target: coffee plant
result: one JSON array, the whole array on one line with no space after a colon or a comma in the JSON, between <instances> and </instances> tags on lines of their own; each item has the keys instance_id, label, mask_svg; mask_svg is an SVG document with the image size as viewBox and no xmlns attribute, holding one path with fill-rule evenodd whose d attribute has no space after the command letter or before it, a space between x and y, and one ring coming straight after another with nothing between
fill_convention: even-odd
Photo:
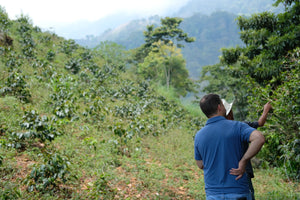
<instances>
[{"instance_id":1,"label":"coffee plant","mask_svg":"<svg viewBox=\"0 0 300 200\"><path fill-rule=\"evenodd\" d=\"M95 75L96 75L97 73L100 78L101 76L102 75L100 70L98 73L99 67L96 63L90 62L89 62L85 64L85 68L86 68L92 72L94 76Z\"/></svg>"},{"instance_id":2,"label":"coffee plant","mask_svg":"<svg viewBox=\"0 0 300 200\"><path fill-rule=\"evenodd\" d=\"M23 49L22 47L22 51L26 58L35 58L36 56L35 45L36 45L33 39L29 33L27 34L23 34L23 38L21 42Z\"/></svg>"},{"instance_id":3,"label":"coffee plant","mask_svg":"<svg viewBox=\"0 0 300 200\"><path fill-rule=\"evenodd\" d=\"M81 67L81 59L73 58L72 58L65 64L65 68L71 72L72 74L76 74L80 71Z\"/></svg>"},{"instance_id":4,"label":"coffee plant","mask_svg":"<svg viewBox=\"0 0 300 200\"><path fill-rule=\"evenodd\" d=\"M36 60L32 62L31 66L34 68L42 68L42 69L46 68L49 63L50 62L45 61L47 60L41 59L36 59Z\"/></svg>"},{"instance_id":5,"label":"coffee plant","mask_svg":"<svg viewBox=\"0 0 300 200\"><path fill-rule=\"evenodd\" d=\"M60 43L60 48L61 52L66 54L70 56L74 52L79 48L79 45L76 44L75 41L70 39L71 40L65 40Z\"/></svg>"},{"instance_id":6,"label":"coffee plant","mask_svg":"<svg viewBox=\"0 0 300 200\"><path fill-rule=\"evenodd\" d=\"M90 199L114 199L116 192L117 192L116 189L111 188L110 184L109 186L109 182L107 179L108 177L109 176L103 173L98 177L97 178L95 182L94 182L89 194Z\"/></svg>"},{"instance_id":7,"label":"coffee plant","mask_svg":"<svg viewBox=\"0 0 300 200\"><path fill-rule=\"evenodd\" d=\"M130 156L130 154L128 145L129 139L130 141L133 137L134 136L132 132L128 132L124 126L125 125L121 122L117 122L113 125L108 127L114 134L118 138L115 140L111 140L111 141L114 145L115 149L117 153L123 155Z\"/></svg>"},{"instance_id":8,"label":"coffee plant","mask_svg":"<svg viewBox=\"0 0 300 200\"><path fill-rule=\"evenodd\" d=\"M49 47L53 44L53 40L51 39L53 39L51 34L49 33L50 34L40 35L39 38L40 42L45 44L45 45ZM51 50L50 48L49 50Z\"/></svg>"},{"instance_id":9,"label":"coffee plant","mask_svg":"<svg viewBox=\"0 0 300 200\"><path fill-rule=\"evenodd\" d=\"M21 17L16 20L20 23L19 24L18 31L21 37L21 38L19 41L22 47L22 51L26 59L27 58L35 58L36 56L36 49L35 51L36 44L32 36L32 26L28 17L22 15Z\"/></svg>"},{"instance_id":10,"label":"coffee plant","mask_svg":"<svg viewBox=\"0 0 300 200\"><path fill-rule=\"evenodd\" d=\"M44 154L44 163L42 164L38 164L34 165L30 174L25 180L25 181L28 186L28 191L32 192L33 191L35 190L40 191L49 191L57 188L60 184L65 183L72 178L70 174L70 163L68 159L68 158L62 156L57 153L47 153L49 154Z\"/></svg>"},{"instance_id":11,"label":"coffee plant","mask_svg":"<svg viewBox=\"0 0 300 200\"><path fill-rule=\"evenodd\" d=\"M74 119L77 117L76 114L77 107L75 103L77 99L72 91L73 89L72 82L75 82L72 78L68 76L64 77L62 76L56 75L49 81L51 81L53 92L54 93L50 94L51 101L47 103L53 107L53 114L60 118Z\"/></svg>"},{"instance_id":12,"label":"coffee plant","mask_svg":"<svg viewBox=\"0 0 300 200\"><path fill-rule=\"evenodd\" d=\"M36 110L32 110L30 111L26 111L21 124L21 128L25 129L26 130L31 130L34 137L39 139L42 142L47 141L45 140L51 141L55 139L55 137L59 136L60 134L55 127L54 128L56 122L54 118L50 120L47 116L43 115L39 115Z\"/></svg>"},{"instance_id":13,"label":"coffee plant","mask_svg":"<svg viewBox=\"0 0 300 200\"><path fill-rule=\"evenodd\" d=\"M84 52L80 54L81 59L85 61L91 61L94 57L94 56L91 51L87 50L84 51Z\"/></svg>"},{"instance_id":14,"label":"coffee plant","mask_svg":"<svg viewBox=\"0 0 300 200\"><path fill-rule=\"evenodd\" d=\"M31 94L23 75L20 74L16 72L11 72L7 78L6 82L4 87L0 88L0 94L5 95L12 95L16 97L22 101L28 103L30 100Z\"/></svg>"},{"instance_id":15,"label":"coffee plant","mask_svg":"<svg viewBox=\"0 0 300 200\"><path fill-rule=\"evenodd\" d=\"M54 50L50 49L49 49L47 53L46 58L48 61L53 61L55 57L56 54Z\"/></svg>"},{"instance_id":16,"label":"coffee plant","mask_svg":"<svg viewBox=\"0 0 300 200\"><path fill-rule=\"evenodd\" d=\"M50 120L47 116L41 115L39 115L37 111L33 110L29 111L25 111L22 119L20 123L20 128L21 126L22 131L18 132L12 132L9 137L9 142L7 146L19 149L22 148L26 147L27 145L31 145L32 143L36 141L41 142L50 141L54 140L57 136L62 135L57 130L55 127L56 122L54 118Z\"/></svg>"},{"instance_id":17,"label":"coffee plant","mask_svg":"<svg viewBox=\"0 0 300 200\"><path fill-rule=\"evenodd\" d=\"M16 69L20 69L20 68L23 64L23 62L21 58L20 60L20 56L16 54L16 52L12 50L8 51L7 51L6 55L2 57L3 61L4 62L6 67L7 67L9 72L16 71Z\"/></svg>"},{"instance_id":18,"label":"coffee plant","mask_svg":"<svg viewBox=\"0 0 300 200\"><path fill-rule=\"evenodd\" d=\"M136 117L141 115L144 111L142 106L138 104L127 103L129 104L121 106L116 106L115 109L115 113L114 111L115 116L125 118L131 119L136 118Z\"/></svg>"},{"instance_id":19,"label":"coffee plant","mask_svg":"<svg viewBox=\"0 0 300 200\"><path fill-rule=\"evenodd\" d=\"M8 15L3 7L0 6L0 30L2 31L6 31L11 24L12 24L9 19L8 16Z\"/></svg>"},{"instance_id":20,"label":"coffee plant","mask_svg":"<svg viewBox=\"0 0 300 200\"><path fill-rule=\"evenodd\" d=\"M84 112L83 113L84 116L88 116L87 119L93 123L99 123L104 121L106 116L109 112L109 108L104 104L102 99L100 97L96 97L93 102L91 102L90 106L86 108Z\"/></svg>"}]
</instances>

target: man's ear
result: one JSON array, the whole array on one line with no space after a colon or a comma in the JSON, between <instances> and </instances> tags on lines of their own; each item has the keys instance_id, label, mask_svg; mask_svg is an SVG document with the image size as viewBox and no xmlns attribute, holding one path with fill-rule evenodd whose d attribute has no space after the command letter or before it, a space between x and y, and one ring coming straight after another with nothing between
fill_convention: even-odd
<instances>
[{"instance_id":1,"label":"man's ear","mask_svg":"<svg viewBox=\"0 0 300 200\"><path fill-rule=\"evenodd\" d=\"M218 109L217 109L219 113L222 109L221 106L221 104L218 104Z\"/></svg>"}]
</instances>

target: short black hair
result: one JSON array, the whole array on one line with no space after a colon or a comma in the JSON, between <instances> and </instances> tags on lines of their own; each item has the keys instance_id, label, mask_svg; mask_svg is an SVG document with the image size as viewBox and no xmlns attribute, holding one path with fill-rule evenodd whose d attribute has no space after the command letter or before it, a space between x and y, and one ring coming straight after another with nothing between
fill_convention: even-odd
<instances>
[{"instance_id":1,"label":"short black hair","mask_svg":"<svg viewBox=\"0 0 300 200\"><path fill-rule=\"evenodd\" d=\"M200 101L200 107L202 111L208 118L215 114L217 114L218 105L221 104L221 99L219 95L215 94L208 94L204 96L203 96Z\"/></svg>"}]
</instances>

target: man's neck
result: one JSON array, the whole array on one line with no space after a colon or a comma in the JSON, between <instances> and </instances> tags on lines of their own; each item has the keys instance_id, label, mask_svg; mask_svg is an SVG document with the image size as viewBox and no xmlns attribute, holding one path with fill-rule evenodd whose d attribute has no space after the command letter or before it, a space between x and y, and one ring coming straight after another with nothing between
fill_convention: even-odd
<instances>
[{"instance_id":1,"label":"man's neck","mask_svg":"<svg viewBox=\"0 0 300 200\"><path fill-rule=\"evenodd\" d=\"M213 114L210 118L209 116L209 119L214 117L221 116L226 117L219 113L214 115Z\"/></svg>"}]
</instances>

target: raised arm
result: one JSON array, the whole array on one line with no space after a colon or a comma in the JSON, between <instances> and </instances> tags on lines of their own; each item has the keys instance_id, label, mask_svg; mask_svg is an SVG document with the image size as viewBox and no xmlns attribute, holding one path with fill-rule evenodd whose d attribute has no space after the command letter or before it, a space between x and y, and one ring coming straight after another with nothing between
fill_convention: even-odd
<instances>
[{"instance_id":1,"label":"raised arm","mask_svg":"<svg viewBox=\"0 0 300 200\"><path fill-rule=\"evenodd\" d=\"M230 174L235 175L237 176L236 180L237 180L242 177L245 172L245 170L247 162L258 153L265 142L265 138L264 137L260 131L254 130L251 134L249 139L251 143L249 146L249 147L242 158L239 162L239 165L237 169L232 169L230 170Z\"/></svg>"},{"instance_id":2,"label":"raised arm","mask_svg":"<svg viewBox=\"0 0 300 200\"><path fill-rule=\"evenodd\" d=\"M269 103L271 102L267 102L264 106L264 108L263 112L258 121L258 123L259 127L265 126L264 125L265 123L269 112L272 108L271 104Z\"/></svg>"}]
</instances>

